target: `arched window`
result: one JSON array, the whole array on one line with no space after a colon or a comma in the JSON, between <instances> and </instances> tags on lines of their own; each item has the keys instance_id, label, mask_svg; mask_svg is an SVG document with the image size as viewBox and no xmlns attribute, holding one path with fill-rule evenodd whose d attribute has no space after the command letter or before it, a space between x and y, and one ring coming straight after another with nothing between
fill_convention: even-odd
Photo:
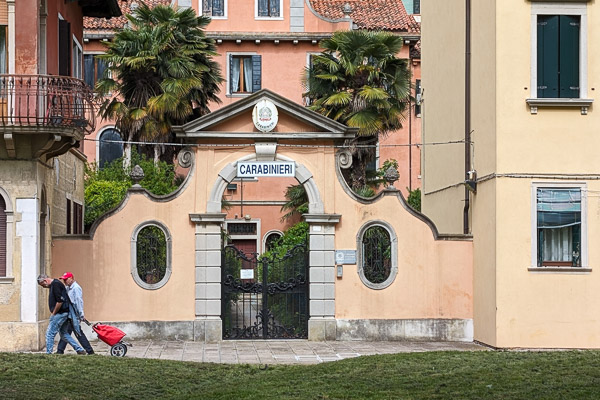
<instances>
[{"instance_id":1,"label":"arched window","mask_svg":"<svg viewBox=\"0 0 600 400\"><path fill-rule=\"evenodd\" d=\"M264 237L264 243L263 247L265 252L269 251L272 249L273 245L283 234L279 231L269 231Z\"/></svg>"},{"instance_id":2,"label":"arched window","mask_svg":"<svg viewBox=\"0 0 600 400\"><path fill-rule=\"evenodd\" d=\"M155 221L151 221L142 224L137 227L132 236L132 264L131 269L132 275L137 284L146 289L157 289L165 285L169 278L171 273L171 238L166 227L160 223Z\"/></svg>"},{"instance_id":3,"label":"arched window","mask_svg":"<svg viewBox=\"0 0 600 400\"><path fill-rule=\"evenodd\" d=\"M382 289L388 287L394 280L397 274L397 241L395 233L390 225L382 221L371 221L362 227L357 237L357 247L359 250L358 271L361 279L365 285L373 289Z\"/></svg>"},{"instance_id":4,"label":"arched window","mask_svg":"<svg viewBox=\"0 0 600 400\"><path fill-rule=\"evenodd\" d=\"M6 205L4 200L2 196L0 196L0 277L7 277L7 222Z\"/></svg>"},{"instance_id":5,"label":"arched window","mask_svg":"<svg viewBox=\"0 0 600 400\"><path fill-rule=\"evenodd\" d=\"M100 135L99 144L99 161L98 159L99 167L101 168L115 160L123 156L123 147L122 143L116 143L112 141L120 141L122 140L118 130L113 128L109 128L103 131Z\"/></svg>"}]
</instances>

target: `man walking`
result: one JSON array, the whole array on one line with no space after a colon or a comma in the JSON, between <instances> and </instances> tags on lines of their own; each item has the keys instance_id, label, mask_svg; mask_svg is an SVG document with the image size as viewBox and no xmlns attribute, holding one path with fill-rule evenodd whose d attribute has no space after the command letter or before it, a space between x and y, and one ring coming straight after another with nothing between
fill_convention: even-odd
<instances>
[{"instance_id":1,"label":"man walking","mask_svg":"<svg viewBox=\"0 0 600 400\"><path fill-rule=\"evenodd\" d=\"M69 312L68 299L66 288L60 280L50 278L43 274L38 276L37 281L39 285L50 290L48 301L51 314L46 332L46 354L52 354L56 334L60 332L60 337L65 339L75 350L79 355L86 355L85 351L67 331L67 320Z\"/></svg>"},{"instance_id":2,"label":"man walking","mask_svg":"<svg viewBox=\"0 0 600 400\"><path fill-rule=\"evenodd\" d=\"M71 304L75 307L75 314L79 319L78 323L84 321L84 308L82 290L81 286L75 281L72 273L66 271L60 279L64 281ZM75 336L88 355L94 354L94 351L82 329L78 330L80 331L74 330ZM67 344L67 340L61 339L59 342L57 349L57 354L63 354ZM69 334L73 333L73 326L68 323L67 330Z\"/></svg>"}]
</instances>

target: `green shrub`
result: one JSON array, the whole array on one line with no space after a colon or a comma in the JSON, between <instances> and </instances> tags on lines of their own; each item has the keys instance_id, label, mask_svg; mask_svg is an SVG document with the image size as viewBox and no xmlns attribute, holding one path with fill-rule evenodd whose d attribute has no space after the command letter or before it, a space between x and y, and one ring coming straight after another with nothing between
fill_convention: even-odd
<instances>
[{"instance_id":1,"label":"green shrub","mask_svg":"<svg viewBox=\"0 0 600 400\"><path fill-rule=\"evenodd\" d=\"M120 158L100 169L96 163L87 164L85 170L85 214L84 221L86 226L90 225L98 218L118 205L124 198L128 188L134 184L129 175L132 167L123 167L123 158ZM175 170L175 165L161 162L155 165L153 160L149 160L146 156L138 154L136 150L132 152L131 166L139 165L144 170L144 178L139 184L155 195L166 195L177 189Z\"/></svg>"},{"instance_id":2,"label":"green shrub","mask_svg":"<svg viewBox=\"0 0 600 400\"><path fill-rule=\"evenodd\" d=\"M409 190L409 195L407 199L407 203L414 209L417 211L421 212L421 192L420 188L415 189L411 190L407 188L408 192Z\"/></svg>"},{"instance_id":3,"label":"green shrub","mask_svg":"<svg viewBox=\"0 0 600 400\"><path fill-rule=\"evenodd\" d=\"M126 182L104 181L94 181L85 186L85 213L84 222L87 227L102 215L116 207L123 199L130 185Z\"/></svg>"}]
</instances>

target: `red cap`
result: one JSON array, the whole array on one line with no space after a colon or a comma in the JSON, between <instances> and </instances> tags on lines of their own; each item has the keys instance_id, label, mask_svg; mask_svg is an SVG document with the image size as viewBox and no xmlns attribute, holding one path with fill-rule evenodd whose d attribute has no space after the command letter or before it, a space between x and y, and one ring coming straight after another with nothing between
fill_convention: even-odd
<instances>
[{"instance_id":1,"label":"red cap","mask_svg":"<svg viewBox=\"0 0 600 400\"><path fill-rule=\"evenodd\" d=\"M61 277L60 279L61 279L65 280L69 278L73 278L73 274L69 272L65 272Z\"/></svg>"}]
</instances>

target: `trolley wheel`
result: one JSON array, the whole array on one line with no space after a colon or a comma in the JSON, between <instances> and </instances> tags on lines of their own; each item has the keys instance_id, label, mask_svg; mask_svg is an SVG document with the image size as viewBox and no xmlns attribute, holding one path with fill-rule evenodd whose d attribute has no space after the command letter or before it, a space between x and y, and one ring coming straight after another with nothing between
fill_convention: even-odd
<instances>
[{"instance_id":1,"label":"trolley wheel","mask_svg":"<svg viewBox=\"0 0 600 400\"><path fill-rule=\"evenodd\" d=\"M127 352L127 346L123 343L119 342L111 347L110 352L111 355L117 357L124 357Z\"/></svg>"}]
</instances>

